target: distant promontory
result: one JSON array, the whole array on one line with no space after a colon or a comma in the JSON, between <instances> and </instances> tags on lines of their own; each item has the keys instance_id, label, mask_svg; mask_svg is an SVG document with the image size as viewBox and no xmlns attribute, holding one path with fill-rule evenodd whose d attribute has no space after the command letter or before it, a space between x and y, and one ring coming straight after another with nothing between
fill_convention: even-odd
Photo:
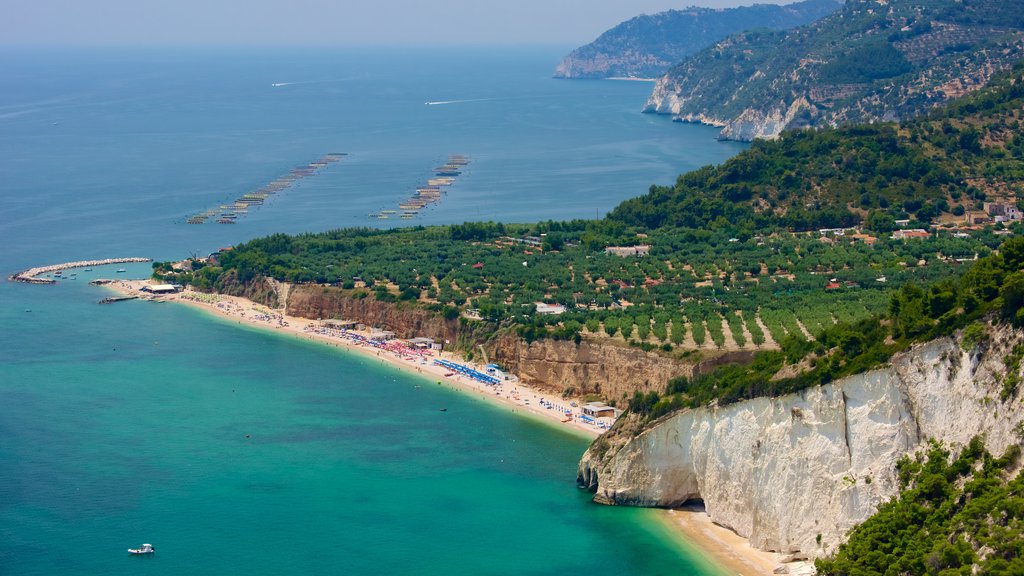
<instances>
[{"instance_id":1,"label":"distant promontory","mask_svg":"<svg viewBox=\"0 0 1024 576\"><path fill-rule=\"evenodd\" d=\"M657 78L688 57L735 33L756 28L784 30L812 22L830 14L843 4L842 0L806 0L782 6L765 4L724 9L696 7L638 16L617 25L604 33L593 42L574 50L557 65L554 74L555 78L599 78L622 77Z\"/></svg>"}]
</instances>

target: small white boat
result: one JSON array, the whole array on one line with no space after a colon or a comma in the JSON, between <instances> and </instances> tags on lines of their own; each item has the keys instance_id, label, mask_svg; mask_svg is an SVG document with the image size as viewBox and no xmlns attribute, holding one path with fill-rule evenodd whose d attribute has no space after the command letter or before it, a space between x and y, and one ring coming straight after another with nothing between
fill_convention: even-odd
<instances>
[{"instance_id":1,"label":"small white boat","mask_svg":"<svg viewBox=\"0 0 1024 576\"><path fill-rule=\"evenodd\" d=\"M126 272L126 269L124 268L120 268L115 272L119 273L123 273Z\"/></svg>"},{"instance_id":2,"label":"small white boat","mask_svg":"<svg viewBox=\"0 0 1024 576\"><path fill-rule=\"evenodd\" d=\"M155 548L151 544L145 543L139 548L135 549L129 548L127 553L134 555L147 554L151 554L155 553Z\"/></svg>"}]
</instances>

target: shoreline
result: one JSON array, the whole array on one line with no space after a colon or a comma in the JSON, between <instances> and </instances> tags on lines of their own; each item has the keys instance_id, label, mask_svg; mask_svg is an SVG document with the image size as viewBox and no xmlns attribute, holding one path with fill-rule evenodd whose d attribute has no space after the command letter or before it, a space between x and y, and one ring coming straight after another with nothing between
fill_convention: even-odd
<instances>
[{"instance_id":1,"label":"shoreline","mask_svg":"<svg viewBox=\"0 0 1024 576\"><path fill-rule=\"evenodd\" d=\"M308 319L285 315L241 297L197 292L189 290L169 295L151 295L140 290L149 280L126 280L111 280L101 286L124 295L136 296L156 302L174 302L185 305L224 321L232 321L247 327L292 335L305 341L333 347L370 359L378 359L397 369L442 385L461 393L480 398L494 406L510 410L513 414L532 418L549 426L592 440L605 431L595 426L585 424L577 418L567 421L554 409L541 408L539 400L550 398L558 405L569 408L570 399L564 400L518 382L506 382L496 387L458 375L447 376L448 369L432 363L433 357L464 363L459 356L446 352L433 355L430 362L410 361L395 353L309 330L316 322ZM781 555L752 548L747 539L713 522L703 509L684 507L657 511L656 517L672 536L680 540L680 545L700 555L724 574L747 576L771 574L780 564ZM814 574L797 564L785 564L790 574ZM580 408L573 407L577 414Z\"/></svg>"},{"instance_id":2,"label":"shoreline","mask_svg":"<svg viewBox=\"0 0 1024 576\"><path fill-rule=\"evenodd\" d=\"M380 359L395 368L488 400L494 405L510 409L514 413L531 415L551 426L594 439L606 430L580 420L582 402L579 398L563 399L556 394L546 392L519 382L507 381L497 385L489 385L455 373L447 368L433 363L434 358L465 364L463 358L449 352L433 352L418 358L358 343L351 339L318 331L315 321L300 317L288 316L241 297L218 294L209 294L188 290L174 294L153 295L140 291L141 287L150 284L148 280L126 280L112 280L101 285L123 295L134 296L153 301L178 303L248 326L296 336L305 340L350 351L369 359ZM567 419L561 410L572 410L573 418ZM365 338L366 334L352 331L351 335Z\"/></svg>"},{"instance_id":3,"label":"shoreline","mask_svg":"<svg viewBox=\"0 0 1024 576\"><path fill-rule=\"evenodd\" d=\"M756 549L750 545L749 540L731 530L713 522L702 506L684 506L675 508L658 510L658 519L672 533L679 537L696 552L718 567L723 573L741 576L759 576L772 574L780 567L784 567L787 575L809 576L815 573L813 563L808 561L796 561L784 562L784 555L778 553Z\"/></svg>"}]
</instances>

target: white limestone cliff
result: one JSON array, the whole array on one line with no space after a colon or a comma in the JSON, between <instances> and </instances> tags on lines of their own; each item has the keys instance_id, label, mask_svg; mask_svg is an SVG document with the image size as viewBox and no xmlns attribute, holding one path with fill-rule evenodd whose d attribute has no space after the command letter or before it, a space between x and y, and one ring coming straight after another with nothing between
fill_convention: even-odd
<instances>
[{"instance_id":1,"label":"white limestone cliff","mask_svg":"<svg viewBox=\"0 0 1024 576\"><path fill-rule=\"evenodd\" d=\"M700 99L700 90L696 89L686 92L670 74L659 78L643 109L645 113L672 115L675 121L690 123L698 123L722 128L721 138L740 141L752 141L756 139L775 139L786 129L800 126L804 118L816 118L820 112L806 97L800 97L788 104L780 102L764 109L746 108L736 118L728 119L711 116L705 113L684 111L688 109L691 101Z\"/></svg>"},{"instance_id":2,"label":"white limestone cliff","mask_svg":"<svg viewBox=\"0 0 1024 576\"><path fill-rule=\"evenodd\" d=\"M676 506L688 500L701 499L712 520L749 539L753 547L814 558L834 550L849 531L897 493L896 464L900 458L923 448L931 438L957 448L981 433L990 452L1000 455L1009 445L1020 442L1024 413L1019 392L1005 401L999 400L1007 353L1024 339L1024 334L999 327L985 350L965 351L951 338L929 342L895 357L888 367L849 377L827 385L776 398L760 398L724 406L681 411L658 420L636 435L612 433L592 446L580 463L578 481L596 492L595 500L605 503L650 506Z\"/></svg>"}]
</instances>

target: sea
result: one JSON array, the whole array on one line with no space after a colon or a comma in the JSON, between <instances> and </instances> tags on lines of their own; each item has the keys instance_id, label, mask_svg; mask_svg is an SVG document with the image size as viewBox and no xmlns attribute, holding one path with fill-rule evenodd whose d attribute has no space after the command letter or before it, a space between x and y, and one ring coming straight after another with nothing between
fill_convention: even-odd
<instances>
[{"instance_id":1,"label":"sea","mask_svg":"<svg viewBox=\"0 0 1024 576\"><path fill-rule=\"evenodd\" d=\"M96 267L50 286L0 282L0 575L240 574L719 574L720 567L659 522L656 510L595 505L575 484L576 464L589 442L581 436L350 352L233 323L187 307L139 301L97 305L108 293L89 279L147 277L148 263ZM723 162L745 146L716 140L717 130L639 113L652 84L642 82L553 80L552 67L570 47L496 48L2 48L0 56L0 274L67 261L136 256L165 260L199 256L272 232L301 233L351 227L446 224L475 220L514 222L601 217L620 202L699 166ZM345 153L344 158L280 192L232 224L187 225L189 216L218 207L328 153ZM410 221L369 217L400 204L451 154L466 154L472 161L439 201ZM125 550L152 542L157 554L131 558Z\"/></svg>"}]
</instances>

